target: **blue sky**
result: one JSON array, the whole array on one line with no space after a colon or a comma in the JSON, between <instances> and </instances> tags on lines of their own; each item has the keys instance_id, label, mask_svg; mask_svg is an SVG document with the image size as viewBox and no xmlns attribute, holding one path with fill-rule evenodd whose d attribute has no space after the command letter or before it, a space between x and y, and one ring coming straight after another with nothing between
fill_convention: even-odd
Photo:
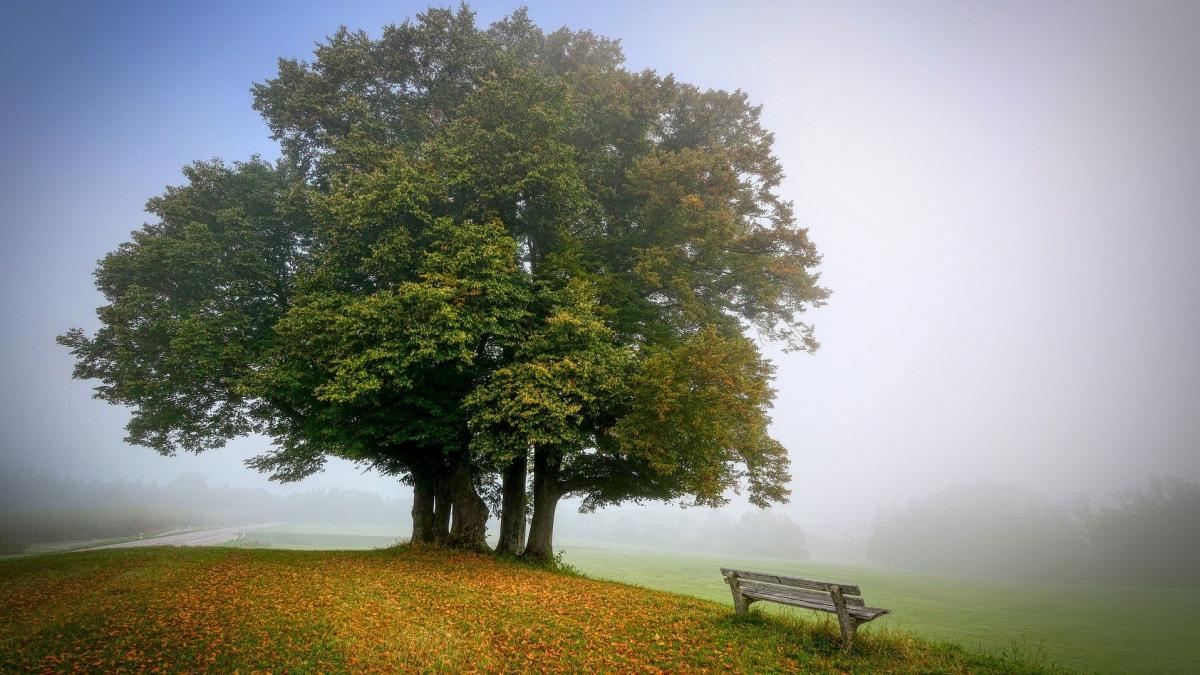
<instances>
[{"instance_id":1,"label":"blue sky","mask_svg":"<svg viewBox=\"0 0 1200 675\"><path fill-rule=\"evenodd\" d=\"M706 87L743 88L760 103L789 177L783 188L824 255L824 282L835 291L829 306L813 314L823 347L816 355L780 355L775 431L799 466L792 510L802 522L837 518L836 487L848 474L878 498L852 507L852 519L866 520L878 503L896 502L954 482L993 477L1057 494L1100 494L1168 474L1200 481L1200 282L1198 85L1200 10L1183 3L530 3L531 18L548 30L564 24L621 39L631 68L654 68ZM0 467L28 467L81 477L165 480L182 471L201 470L217 481L252 486L265 482L239 464L263 442L254 438L202 457L166 458L121 443L124 412L89 399L89 385L69 380L70 360L52 337L72 326L90 327L99 297L90 284L94 263L144 221L143 202L180 178L180 167L196 159L274 157L278 151L251 105L250 84L272 77L278 56L304 57L341 23L373 33L428 6L402 2L104 3L10 2L0 5L0 288ZM339 466L303 485L354 485L395 493L394 484ZM480 22L494 21L516 5L476 2Z\"/></svg>"}]
</instances>

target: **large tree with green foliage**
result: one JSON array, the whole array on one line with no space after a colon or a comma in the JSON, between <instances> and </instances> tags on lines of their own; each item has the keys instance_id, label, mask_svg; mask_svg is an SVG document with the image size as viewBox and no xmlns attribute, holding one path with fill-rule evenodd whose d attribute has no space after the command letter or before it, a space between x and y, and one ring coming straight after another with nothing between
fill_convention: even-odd
<instances>
[{"instance_id":1,"label":"large tree with green foliage","mask_svg":"<svg viewBox=\"0 0 1200 675\"><path fill-rule=\"evenodd\" d=\"M489 501L501 511L500 551L550 556L555 506L564 495L583 496L585 508L644 498L718 504L744 485L759 505L786 499L787 454L767 433L771 369L752 342L755 335L806 351L817 347L801 314L827 297L813 273L820 258L777 191L782 173L756 109L742 92L703 90L651 72L627 72L617 43L586 32L543 32L521 11L482 30L467 8L428 11L412 22L387 27L378 39L343 29L317 48L314 62L281 60L278 77L254 87L255 103L285 151L277 165L201 163L187 169L188 182L149 203L160 222L146 226L99 265L97 282L107 299L95 335L76 330L60 338L77 356L76 376L100 380L97 396L133 408L129 439L164 452L199 451L252 431L273 437L276 447L250 464L289 481L317 472L329 455L363 463L414 484L414 539L483 548ZM530 473L533 519L525 545Z\"/></svg>"}]
</instances>

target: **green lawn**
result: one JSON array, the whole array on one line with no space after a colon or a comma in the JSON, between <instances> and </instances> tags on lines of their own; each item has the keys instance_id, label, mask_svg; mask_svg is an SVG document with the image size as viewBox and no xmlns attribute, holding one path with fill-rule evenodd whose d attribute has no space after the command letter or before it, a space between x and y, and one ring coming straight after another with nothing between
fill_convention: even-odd
<instances>
[{"instance_id":1,"label":"green lawn","mask_svg":"<svg viewBox=\"0 0 1200 675\"><path fill-rule=\"evenodd\" d=\"M266 548L296 550L361 550L383 548L395 545L404 539L394 527L362 525L278 523L264 528L248 531L244 538L227 544L241 548Z\"/></svg>"},{"instance_id":2,"label":"green lawn","mask_svg":"<svg viewBox=\"0 0 1200 675\"><path fill-rule=\"evenodd\" d=\"M564 542L565 560L590 576L621 581L728 603L731 596L718 571L723 566L762 570L861 585L868 605L891 609L893 614L867 625L865 631L904 630L928 639L954 641L969 649L1037 656L1058 665L1101 672L1200 673L1200 589L1174 589L1024 582L883 569L695 555ZM769 611L794 611L774 604Z\"/></svg>"}]
</instances>

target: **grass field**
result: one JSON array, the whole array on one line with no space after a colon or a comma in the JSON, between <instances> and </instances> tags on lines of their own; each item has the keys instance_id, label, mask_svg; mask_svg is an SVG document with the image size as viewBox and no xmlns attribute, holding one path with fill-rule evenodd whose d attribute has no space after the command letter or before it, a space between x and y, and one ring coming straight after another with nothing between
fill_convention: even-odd
<instances>
[{"instance_id":1,"label":"grass field","mask_svg":"<svg viewBox=\"0 0 1200 675\"><path fill-rule=\"evenodd\" d=\"M741 566L861 584L869 604L892 609L894 613L862 628L866 631L904 630L931 639L958 643L970 649L990 653L1016 655L1078 669L1107 673L1200 673L1200 589L1172 589L1027 582L886 569L696 555L567 540L563 542L564 560L590 576L696 596L730 605L729 591L717 572L721 566ZM386 529L284 524L254 533L239 546L308 549L385 547L397 540L396 532ZM789 613L796 611L774 605L757 604L759 611Z\"/></svg>"},{"instance_id":2,"label":"grass field","mask_svg":"<svg viewBox=\"0 0 1200 675\"><path fill-rule=\"evenodd\" d=\"M401 542L404 538L392 527L363 525L279 523L247 533L246 537L230 544L240 548L267 548L293 550L360 550L386 548Z\"/></svg>"},{"instance_id":3,"label":"grass field","mask_svg":"<svg viewBox=\"0 0 1200 675\"><path fill-rule=\"evenodd\" d=\"M729 591L718 571L721 566L764 570L861 585L867 604L891 609L894 613L859 629L868 632L904 630L929 639L951 641L980 652L1019 654L1073 668L1102 672L1157 673L1200 673L1200 589L1174 589L1023 582L883 569L716 557L579 544L564 544L565 560L591 577L612 579L731 604ZM754 606L770 612L793 612L788 608L760 603Z\"/></svg>"},{"instance_id":4,"label":"grass field","mask_svg":"<svg viewBox=\"0 0 1200 675\"><path fill-rule=\"evenodd\" d=\"M0 671L121 671L126 670L327 672L353 670L444 672L488 671L633 672L688 672L712 670L747 672L1049 672L1046 668L928 643L908 635L864 636L850 653L839 650L832 625L781 617L735 617L725 604L543 570L484 556L436 550L318 551L255 550L220 548L152 548L86 552L0 560Z\"/></svg>"}]
</instances>

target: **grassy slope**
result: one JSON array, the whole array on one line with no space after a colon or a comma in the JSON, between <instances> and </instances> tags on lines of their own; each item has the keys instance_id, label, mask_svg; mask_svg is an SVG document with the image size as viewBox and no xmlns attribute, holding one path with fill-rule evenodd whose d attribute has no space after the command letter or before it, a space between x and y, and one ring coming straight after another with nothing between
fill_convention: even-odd
<instances>
[{"instance_id":1,"label":"grassy slope","mask_svg":"<svg viewBox=\"0 0 1200 675\"><path fill-rule=\"evenodd\" d=\"M849 655L837 649L830 625L779 617L736 619L725 604L538 570L481 556L426 550L348 552L156 548L76 553L0 561L0 671L46 669L292 670L324 672L351 668L459 672L467 670L636 671L693 671L707 668L753 672L800 670L819 672L1037 672L1020 664L925 643L909 636L868 637Z\"/></svg>"},{"instance_id":2,"label":"grassy slope","mask_svg":"<svg viewBox=\"0 0 1200 675\"><path fill-rule=\"evenodd\" d=\"M1022 582L915 572L763 560L737 560L730 558L566 545L566 560L587 574L696 596L730 604L728 588L719 577L719 566L743 567L860 584L868 604L892 609L894 614L867 625L866 631L902 629L928 638L955 642L973 650L1033 655L1049 662L1103 672L1190 673L1200 671L1200 589L1141 588Z\"/></svg>"}]
</instances>

